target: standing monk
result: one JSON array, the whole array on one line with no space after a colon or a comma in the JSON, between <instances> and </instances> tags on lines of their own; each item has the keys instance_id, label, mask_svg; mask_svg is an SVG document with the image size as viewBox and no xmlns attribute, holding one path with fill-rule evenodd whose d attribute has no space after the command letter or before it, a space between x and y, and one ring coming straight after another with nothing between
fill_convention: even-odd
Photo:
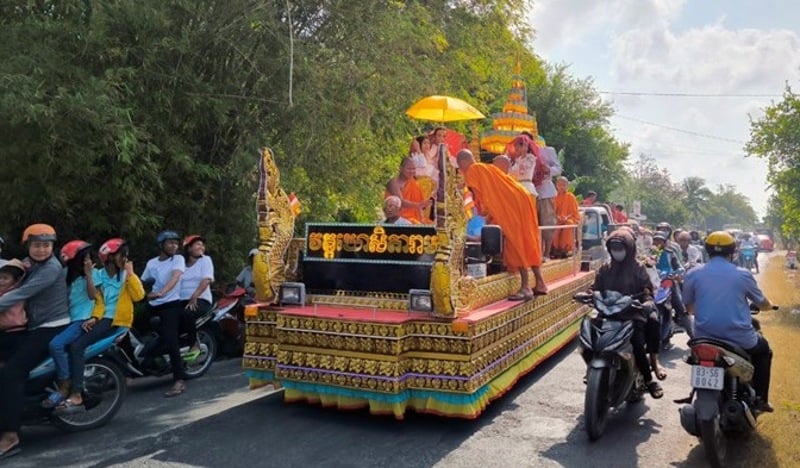
<instances>
[{"instance_id":1,"label":"standing monk","mask_svg":"<svg viewBox=\"0 0 800 468\"><path fill-rule=\"evenodd\" d=\"M509 297L508 300L530 300L536 295L547 295L547 289L540 270L541 260L541 247L539 241L538 224L535 201L529 192L511 177L505 174L495 166L476 162L470 150L461 150L457 156L457 163L468 187L473 191L476 201L486 211L487 223L495 223L501 226L505 239L503 251L503 259L506 266L510 271L518 270L521 277L521 286L519 292ZM535 289L530 289L528 268L532 268L536 281Z\"/></svg>"},{"instance_id":2,"label":"standing monk","mask_svg":"<svg viewBox=\"0 0 800 468\"><path fill-rule=\"evenodd\" d=\"M578 224L580 220L580 214L576 197L567 190L568 186L568 179L565 177L558 177L556 184L557 194L555 198L555 212L558 225L567 225ZM552 248L552 254L556 257L564 258L572 255L575 246L574 231L571 229L558 229L554 237Z\"/></svg>"},{"instance_id":3,"label":"standing monk","mask_svg":"<svg viewBox=\"0 0 800 468\"><path fill-rule=\"evenodd\" d=\"M401 161L399 174L388 182L385 191L385 197L394 195L401 199L401 208L399 216L408 220L413 224L428 224L432 222L428 219L423 219L422 210L432 205L431 200L426 199L420 187L415 179L416 166L412 158L406 157Z\"/></svg>"}]
</instances>

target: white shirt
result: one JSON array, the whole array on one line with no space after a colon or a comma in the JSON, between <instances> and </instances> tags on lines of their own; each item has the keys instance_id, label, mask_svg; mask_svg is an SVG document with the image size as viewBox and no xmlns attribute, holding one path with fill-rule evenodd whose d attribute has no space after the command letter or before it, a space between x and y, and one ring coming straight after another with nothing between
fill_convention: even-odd
<instances>
[{"instance_id":1,"label":"white shirt","mask_svg":"<svg viewBox=\"0 0 800 468\"><path fill-rule=\"evenodd\" d=\"M536 189L539 195L539 199L545 199L554 198L557 194L557 190L553 181L553 177L558 176L562 173L562 168L559 163L555 149L549 146L540 149L540 156L541 160L549 169L549 175L543 180L541 184L536 186Z\"/></svg>"},{"instance_id":2,"label":"white shirt","mask_svg":"<svg viewBox=\"0 0 800 468\"><path fill-rule=\"evenodd\" d=\"M699 248L695 246L690 244L687 248L685 254L682 250L681 252L683 256L681 259L683 262L685 267L689 269L699 265L703 263L703 257L702 253Z\"/></svg>"},{"instance_id":3,"label":"white shirt","mask_svg":"<svg viewBox=\"0 0 800 468\"><path fill-rule=\"evenodd\" d=\"M213 283L214 279L214 268L212 260L209 256L204 255L198 259L192 266L187 267L181 278L180 285L180 300L189 300L194 293L201 282L205 279L210 279ZM210 285L205 288L198 298L205 300L210 303L213 301Z\"/></svg>"},{"instance_id":4,"label":"white shirt","mask_svg":"<svg viewBox=\"0 0 800 468\"><path fill-rule=\"evenodd\" d=\"M536 156L528 152L526 155L516 159L512 159L512 163L509 169L509 175L514 178L534 196L538 196L537 190L532 181L536 164Z\"/></svg>"},{"instance_id":5,"label":"white shirt","mask_svg":"<svg viewBox=\"0 0 800 468\"><path fill-rule=\"evenodd\" d=\"M185 261L182 255L175 255L162 261L157 257L150 259L147 263L144 271L141 277L142 282L147 282L151 280L155 280L152 290L154 292L161 292L171 278L174 271L180 271L182 274L185 270ZM167 303L180 300L180 292L181 284L179 279L179 283L163 296L149 301L150 306L156 306Z\"/></svg>"}]
</instances>

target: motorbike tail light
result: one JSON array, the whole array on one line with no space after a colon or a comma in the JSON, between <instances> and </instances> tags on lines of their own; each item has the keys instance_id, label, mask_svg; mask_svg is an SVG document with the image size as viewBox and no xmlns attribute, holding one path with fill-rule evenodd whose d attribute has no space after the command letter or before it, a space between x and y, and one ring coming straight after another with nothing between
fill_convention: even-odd
<instances>
[{"instance_id":1,"label":"motorbike tail light","mask_svg":"<svg viewBox=\"0 0 800 468\"><path fill-rule=\"evenodd\" d=\"M664 279L663 281L662 279L661 286L663 288L671 288L673 284L673 280L671 279Z\"/></svg>"},{"instance_id":2,"label":"motorbike tail light","mask_svg":"<svg viewBox=\"0 0 800 468\"><path fill-rule=\"evenodd\" d=\"M698 360L701 366L709 367L713 367L715 363L723 357L724 353L718 348L712 345L706 344L699 344L692 347L692 353Z\"/></svg>"}]
</instances>

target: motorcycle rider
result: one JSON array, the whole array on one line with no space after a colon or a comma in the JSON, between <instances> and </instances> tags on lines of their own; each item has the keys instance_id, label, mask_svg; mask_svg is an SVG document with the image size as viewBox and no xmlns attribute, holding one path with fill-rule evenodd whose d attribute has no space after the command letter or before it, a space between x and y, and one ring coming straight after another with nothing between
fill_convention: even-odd
<instances>
[{"instance_id":1,"label":"motorcycle rider","mask_svg":"<svg viewBox=\"0 0 800 468\"><path fill-rule=\"evenodd\" d=\"M653 245L656 250L662 252L661 256L656 261L662 264L656 268L662 269L670 273L676 274L684 271L684 267L681 261L680 247L668 240L673 228L668 223L662 222L657 225L657 229L653 237ZM676 321L686 332L691 338L693 335L691 320L688 316L681 297L681 289L679 285L679 281L674 281L672 286L671 295L671 304L676 316ZM662 336L662 346L668 347L671 345L669 336Z\"/></svg>"},{"instance_id":2,"label":"motorcycle rider","mask_svg":"<svg viewBox=\"0 0 800 468\"><path fill-rule=\"evenodd\" d=\"M151 292L147 294L151 313L161 316L161 335L169 353L173 376L173 387L163 395L169 397L177 396L185 392L187 377L184 368L179 342L180 328L184 309L183 303L180 299L180 285L181 277L185 270L185 261L183 255L176 255L181 241L180 235L174 231L166 230L158 234L156 239L160 250L159 255L149 260L141 277L142 282L154 281Z\"/></svg>"},{"instance_id":3,"label":"motorcycle rider","mask_svg":"<svg viewBox=\"0 0 800 468\"><path fill-rule=\"evenodd\" d=\"M28 256L23 263L29 265L27 273L19 287L0 298L0 315L11 306L24 300L28 319L27 328L15 343L15 348L7 355L0 358L6 361L0 372L0 461L19 452L19 432L23 410L25 406L25 387L30 371L49 355L49 342L70 323L66 277L66 271L53 253L56 239L56 231L52 226L45 224L34 224L23 230L22 241L28 251Z\"/></svg>"},{"instance_id":4,"label":"motorcycle rider","mask_svg":"<svg viewBox=\"0 0 800 468\"><path fill-rule=\"evenodd\" d=\"M736 240L731 234L718 230L707 237L705 243L710 259L707 264L690 272L687 276L684 288L684 299L689 313L695 316L695 333L697 337L717 339L732 343L746 350L750 355L754 367L753 386L761 404L755 410L772 412L773 408L769 402L769 391L772 351L766 339L754 329L748 302L755 304L762 310L768 310L773 306L760 289L751 272L738 268L733 264L732 259L736 246Z\"/></svg>"},{"instance_id":5,"label":"motorcycle rider","mask_svg":"<svg viewBox=\"0 0 800 468\"><path fill-rule=\"evenodd\" d=\"M687 271L703 263L703 257L699 248L691 244L691 237L690 233L683 231L678 235L677 240L680 250L682 263L683 263Z\"/></svg>"},{"instance_id":6,"label":"motorcycle rider","mask_svg":"<svg viewBox=\"0 0 800 468\"><path fill-rule=\"evenodd\" d=\"M599 269L592 290L602 292L610 290L638 298L644 305L642 311L631 309L631 315L626 317L634 321L634 330L631 342L637 367L643 376L648 390L653 398L662 398L663 390L659 383L653 380L653 369L660 381L666 378L666 371L659 365L658 358L660 340L659 323L652 300L652 285L646 270L636 259L636 246L634 238L627 230L619 229L611 233L605 244L612 260ZM647 355L648 350L651 356L649 362Z\"/></svg>"},{"instance_id":7,"label":"motorcycle rider","mask_svg":"<svg viewBox=\"0 0 800 468\"><path fill-rule=\"evenodd\" d=\"M745 249L752 249L754 256L754 261L757 273L759 272L758 263L758 250L757 245L755 241L750 233L744 233L740 241L739 247L740 251ZM744 266L744 260L740 252L739 257L739 266Z\"/></svg>"}]
</instances>

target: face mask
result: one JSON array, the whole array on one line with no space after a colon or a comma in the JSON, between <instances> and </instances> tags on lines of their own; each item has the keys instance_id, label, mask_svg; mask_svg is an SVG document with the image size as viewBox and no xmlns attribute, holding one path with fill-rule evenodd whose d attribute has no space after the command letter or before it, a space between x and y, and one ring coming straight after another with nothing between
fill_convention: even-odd
<instances>
[{"instance_id":1,"label":"face mask","mask_svg":"<svg viewBox=\"0 0 800 468\"><path fill-rule=\"evenodd\" d=\"M621 262L626 258L626 254L627 254L625 250L617 250L615 249L610 251L611 256L614 261Z\"/></svg>"}]
</instances>

